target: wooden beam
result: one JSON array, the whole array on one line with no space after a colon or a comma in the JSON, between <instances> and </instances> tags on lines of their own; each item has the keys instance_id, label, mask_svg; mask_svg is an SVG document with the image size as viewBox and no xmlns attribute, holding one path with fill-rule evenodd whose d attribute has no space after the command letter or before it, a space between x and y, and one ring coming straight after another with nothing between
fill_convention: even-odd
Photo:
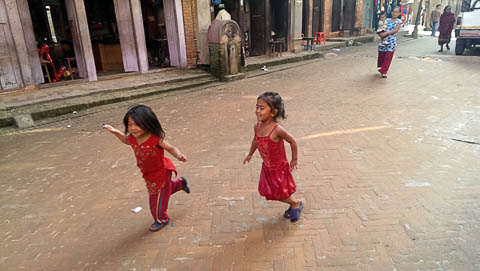
<instances>
[{"instance_id":1,"label":"wooden beam","mask_svg":"<svg viewBox=\"0 0 480 271\"><path fill-rule=\"evenodd\" d=\"M97 77L95 64L92 47L85 7L83 0L65 0L66 7L70 25L71 27L73 44L79 73L80 77L86 78L90 81L96 81Z\"/></svg>"},{"instance_id":2,"label":"wooden beam","mask_svg":"<svg viewBox=\"0 0 480 271\"><path fill-rule=\"evenodd\" d=\"M141 73L145 73L149 70L148 61L148 57L146 45L145 34L141 5L139 0L130 0L131 8L131 12L133 20L134 39L137 56L138 68Z\"/></svg>"},{"instance_id":3,"label":"wooden beam","mask_svg":"<svg viewBox=\"0 0 480 271\"><path fill-rule=\"evenodd\" d=\"M130 2L129 0L114 0L115 13L118 29L121 47L123 63L125 72L134 72L139 71L139 67L136 48L134 37L133 21L131 9Z\"/></svg>"},{"instance_id":4,"label":"wooden beam","mask_svg":"<svg viewBox=\"0 0 480 271\"><path fill-rule=\"evenodd\" d=\"M16 0L5 0L7 14L9 21L9 25L12 33L13 39L15 46L20 67L20 70L25 86L34 85L35 81L33 75L30 60L28 54L29 54L26 43L25 38L23 34L24 30L22 25Z\"/></svg>"},{"instance_id":5,"label":"wooden beam","mask_svg":"<svg viewBox=\"0 0 480 271\"><path fill-rule=\"evenodd\" d=\"M34 33L32 20L29 7L27 0L17 0L17 2L21 23L23 27L23 32L28 53L29 60L32 72L33 80L33 84L39 84L44 83L44 78L39 56L37 48L37 41Z\"/></svg>"}]
</instances>

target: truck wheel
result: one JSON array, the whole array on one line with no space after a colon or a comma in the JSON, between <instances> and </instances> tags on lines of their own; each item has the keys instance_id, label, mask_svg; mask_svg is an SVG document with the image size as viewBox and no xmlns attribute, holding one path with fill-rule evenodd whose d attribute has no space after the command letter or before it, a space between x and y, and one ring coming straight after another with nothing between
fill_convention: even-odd
<instances>
[{"instance_id":1,"label":"truck wheel","mask_svg":"<svg viewBox=\"0 0 480 271\"><path fill-rule=\"evenodd\" d=\"M466 42L464 39L458 39L456 40L455 53L457 55L463 55L465 50Z\"/></svg>"}]
</instances>

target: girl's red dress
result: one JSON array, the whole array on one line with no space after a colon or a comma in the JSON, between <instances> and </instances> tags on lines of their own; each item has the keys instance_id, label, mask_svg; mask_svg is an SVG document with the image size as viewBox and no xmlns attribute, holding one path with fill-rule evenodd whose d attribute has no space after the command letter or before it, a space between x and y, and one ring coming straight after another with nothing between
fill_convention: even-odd
<instances>
[{"instance_id":1,"label":"girl's red dress","mask_svg":"<svg viewBox=\"0 0 480 271\"><path fill-rule=\"evenodd\" d=\"M152 134L144 143L138 144L134 136L128 136L128 141L134 151L137 161L137 165L140 169L146 182L146 186L149 194L156 194L160 193L162 188L168 183L167 176L167 171L173 171L177 175L177 171L174 165L170 159L164 156L164 149L159 146L160 138Z\"/></svg>"},{"instance_id":2,"label":"girl's red dress","mask_svg":"<svg viewBox=\"0 0 480 271\"><path fill-rule=\"evenodd\" d=\"M279 142L275 142L270 139L271 133L277 128L278 124L276 124L270 133L264 137L259 137L255 135L256 144L263 161L259 184L258 188L260 195L264 196L267 200L283 200L291 196L296 190L296 186L292 174L290 165L287 159L284 145L284 141L282 138Z\"/></svg>"}]
</instances>

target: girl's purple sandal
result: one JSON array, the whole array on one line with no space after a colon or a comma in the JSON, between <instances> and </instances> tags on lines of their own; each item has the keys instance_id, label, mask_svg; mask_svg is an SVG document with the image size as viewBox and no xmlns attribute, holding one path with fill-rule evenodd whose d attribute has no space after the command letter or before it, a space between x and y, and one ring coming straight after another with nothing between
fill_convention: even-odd
<instances>
[{"instance_id":1,"label":"girl's purple sandal","mask_svg":"<svg viewBox=\"0 0 480 271\"><path fill-rule=\"evenodd\" d=\"M291 207L290 207L284 212L283 217L288 219L291 218L291 213L290 215L291 209Z\"/></svg>"},{"instance_id":2,"label":"girl's purple sandal","mask_svg":"<svg viewBox=\"0 0 480 271\"><path fill-rule=\"evenodd\" d=\"M188 186L187 181L185 177L181 177L182 183L182 190L186 192L186 193L190 193L190 190Z\"/></svg>"},{"instance_id":3,"label":"girl's purple sandal","mask_svg":"<svg viewBox=\"0 0 480 271\"><path fill-rule=\"evenodd\" d=\"M165 227L168 223L168 222L164 224L158 222L154 222L151 226L149 230L152 232L156 232L159 231Z\"/></svg>"},{"instance_id":4,"label":"girl's purple sandal","mask_svg":"<svg viewBox=\"0 0 480 271\"><path fill-rule=\"evenodd\" d=\"M300 207L295 209L290 209L289 216L290 214L290 222L293 223L297 222L300 217L302 211L304 206L302 201L301 203L300 201Z\"/></svg>"}]
</instances>

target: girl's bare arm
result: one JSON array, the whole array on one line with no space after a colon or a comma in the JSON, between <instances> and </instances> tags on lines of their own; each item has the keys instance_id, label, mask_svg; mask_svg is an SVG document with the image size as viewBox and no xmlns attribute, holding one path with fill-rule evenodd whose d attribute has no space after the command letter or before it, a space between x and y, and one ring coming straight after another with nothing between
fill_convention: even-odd
<instances>
[{"instance_id":1,"label":"girl's bare arm","mask_svg":"<svg viewBox=\"0 0 480 271\"><path fill-rule=\"evenodd\" d=\"M169 153L180 161L186 162L187 160L186 156L181 153L178 148L170 144L166 141L164 140L162 140L159 142L159 146L164 149L168 151Z\"/></svg>"},{"instance_id":2,"label":"girl's bare arm","mask_svg":"<svg viewBox=\"0 0 480 271\"><path fill-rule=\"evenodd\" d=\"M104 129L108 130L110 132L116 136L122 143L129 145L128 140L126 135L117 129L110 125L106 125L108 124L104 125Z\"/></svg>"},{"instance_id":3,"label":"girl's bare arm","mask_svg":"<svg viewBox=\"0 0 480 271\"><path fill-rule=\"evenodd\" d=\"M251 159L253 154L254 154L257 148L257 146L255 138L255 136L252 141L250 149L248 154L246 158L244 159L243 164L245 164L249 162L250 162Z\"/></svg>"},{"instance_id":4,"label":"girl's bare arm","mask_svg":"<svg viewBox=\"0 0 480 271\"><path fill-rule=\"evenodd\" d=\"M298 159L297 161L298 149L297 144L293 136L286 131L282 126L279 126L277 130L277 136L284 139L286 141L290 144L291 148L292 158L290 164L291 168L293 169L297 169L298 167Z\"/></svg>"}]
</instances>

